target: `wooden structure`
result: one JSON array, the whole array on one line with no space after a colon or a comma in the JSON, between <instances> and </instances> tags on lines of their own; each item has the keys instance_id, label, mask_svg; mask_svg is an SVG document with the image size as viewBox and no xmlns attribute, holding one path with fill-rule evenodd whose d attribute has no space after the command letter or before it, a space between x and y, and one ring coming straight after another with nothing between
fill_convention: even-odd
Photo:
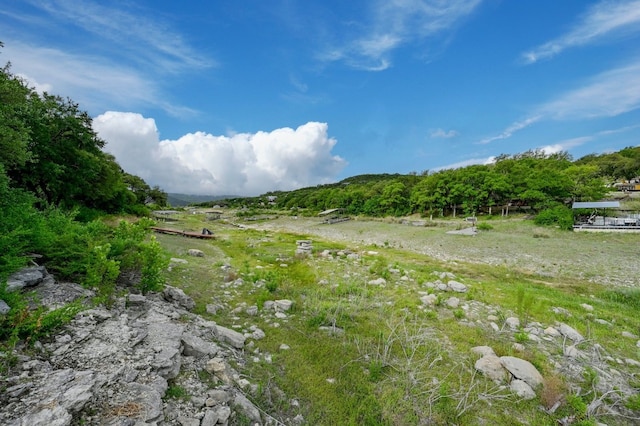
<instances>
[{"instance_id":1,"label":"wooden structure","mask_svg":"<svg viewBox=\"0 0 640 426\"><path fill-rule=\"evenodd\" d=\"M323 223L328 224L332 224L347 221L351 219L347 216L342 216L343 209L339 208L334 208L336 209L331 209L318 213L318 217L325 217Z\"/></svg>"},{"instance_id":2,"label":"wooden structure","mask_svg":"<svg viewBox=\"0 0 640 426\"><path fill-rule=\"evenodd\" d=\"M212 232L205 228L200 233L191 231L184 231L166 228L156 227L151 227L152 230L159 233L171 235L176 235L194 238L205 239L216 239Z\"/></svg>"}]
</instances>

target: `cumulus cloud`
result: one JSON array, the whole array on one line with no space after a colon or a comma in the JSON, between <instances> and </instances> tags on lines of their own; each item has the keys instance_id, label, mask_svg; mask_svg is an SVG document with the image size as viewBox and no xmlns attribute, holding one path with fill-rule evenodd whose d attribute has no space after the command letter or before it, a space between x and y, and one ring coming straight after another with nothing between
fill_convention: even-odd
<instances>
[{"instance_id":1,"label":"cumulus cloud","mask_svg":"<svg viewBox=\"0 0 640 426\"><path fill-rule=\"evenodd\" d=\"M640 0L625 0L621 1L602 1L592 7L581 17L579 21L569 32L530 51L523 53L522 57L525 63L530 64L540 60L550 58L569 48L584 45L595 42L611 35L634 33L640 31Z\"/></svg>"},{"instance_id":2,"label":"cumulus cloud","mask_svg":"<svg viewBox=\"0 0 640 426\"><path fill-rule=\"evenodd\" d=\"M447 139L455 137L459 135L459 134L456 130L452 130L446 131L442 129L438 128L439 129L432 130L430 133L430 137L433 138L442 138Z\"/></svg>"},{"instance_id":3,"label":"cumulus cloud","mask_svg":"<svg viewBox=\"0 0 640 426\"><path fill-rule=\"evenodd\" d=\"M337 141L329 137L327 123L309 122L295 129L281 128L269 132L239 133L228 136L217 136L202 132L189 133L176 140L161 140L154 120L135 113L109 111L95 118L93 125L99 136L107 142L105 150L113 155L126 172L140 176L152 185L157 185L169 192L211 195L257 195L274 190L290 190L302 187L332 182L347 163L344 159L331 153Z\"/></svg>"}]
</instances>

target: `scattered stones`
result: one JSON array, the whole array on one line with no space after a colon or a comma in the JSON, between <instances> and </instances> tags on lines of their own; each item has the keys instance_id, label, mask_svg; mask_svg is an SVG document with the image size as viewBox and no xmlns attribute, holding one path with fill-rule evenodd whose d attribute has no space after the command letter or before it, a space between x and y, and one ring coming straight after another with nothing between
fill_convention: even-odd
<instances>
[{"instance_id":1,"label":"scattered stones","mask_svg":"<svg viewBox=\"0 0 640 426\"><path fill-rule=\"evenodd\" d=\"M548 327L543 331L545 335L552 337L558 337L561 335L559 331L556 328L552 327Z\"/></svg>"},{"instance_id":2,"label":"scattered stones","mask_svg":"<svg viewBox=\"0 0 640 426\"><path fill-rule=\"evenodd\" d=\"M0 315L4 315L10 312L11 308L10 307L5 301L0 299Z\"/></svg>"},{"instance_id":3,"label":"scattered stones","mask_svg":"<svg viewBox=\"0 0 640 426\"><path fill-rule=\"evenodd\" d=\"M471 347L471 352L483 356L491 355L495 355L494 351L491 347L487 346L477 346L472 348Z\"/></svg>"},{"instance_id":4,"label":"scattered stones","mask_svg":"<svg viewBox=\"0 0 640 426\"><path fill-rule=\"evenodd\" d=\"M622 331L621 333L622 337L633 339L638 339L638 337L636 334L626 331Z\"/></svg>"},{"instance_id":5,"label":"scattered stones","mask_svg":"<svg viewBox=\"0 0 640 426\"><path fill-rule=\"evenodd\" d=\"M275 300L274 303L274 307L276 311L281 312L285 312L290 310L293 304L293 301L287 299L283 299L281 300Z\"/></svg>"},{"instance_id":6,"label":"scattered stones","mask_svg":"<svg viewBox=\"0 0 640 426\"><path fill-rule=\"evenodd\" d=\"M434 294L430 294L420 297L421 302L425 305L430 306L432 306L436 304L438 299L438 296Z\"/></svg>"},{"instance_id":7,"label":"scattered stones","mask_svg":"<svg viewBox=\"0 0 640 426\"><path fill-rule=\"evenodd\" d=\"M520 322L519 318L515 317L510 317L505 320L505 324L512 330L518 329L520 326Z\"/></svg>"},{"instance_id":8,"label":"scattered stones","mask_svg":"<svg viewBox=\"0 0 640 426\"><path fill-rule=\"evenodd\" d=\"M446 305L450 308L454 309L458 307L460 303L460 299L456 297L449 297L445 302Z\"/></svg>"},{"instance_id":9,"label":"scattered stones","mask_svg":"<svg viewBox=\"0 0 640 426\"><path fill-rule=\"evenodd\" d=\"M502 356L500 359L504 368L505 368L517 379L523 380L525 382L534 389L543 383L543 378L536 368L528 361L516 357L508 356Z\"/></svg>"},{"instance_id":10,"label":"scattered stones","mask_svg":"<svg viewBox=\"0 0 640 426\"><path fill-rule=\"evenodd\" d=\"M372 285L384 287L387 283L386 279L385 279L381 277L376 279L368 281L368 285Z\"/></svg>"},{"instance_id":11,"label":"scattered stones","mask_svg":"<svg viewBox=\"0 0 640 426\"><path fill-rule=\"evenodd\" d=\"M585 310L589 312L592 312L594 310L593 306L585 303L582 303L580 306Z\"/></svg>"},{"instance_id":12,"label":"scattered stones","mask_svg":"<svg viewBox=\"0 0 640 426\"><path fill-rule=\"evenodd\" d=\"M504 368L502 364L501 359L494 354L486 354L475 362L475 369L480 372L488 378L499 384L506 380L507 376L507 372Z\"/></svg>"},{"instance_id":13,"label":"scattered stones","mask_svg":"<svg viewBox=\"0 0 640 426\"><path fill-rule=\"evenodd\" d=\"M311 240L298 240L297 242L296 240L297 247L295 253L296 256L311 256L312 254L313 249L312 242Z\"/></svg>"},{"instance_id":14,"label":"scattered stones","mask_svg":"<svg viewBox=\"0 0 640 426\"><path fill-rule=\"evenodd\" d=\"M447 288L451 291L462 293L464 293L468 291L468 290L467 286L459 282L454 280L450 280L447 284Z\"/></svg>"},{"instance_id":15,"label":"scattered stones","mask_svg":"<svg viewBox=\"0 0 640 426\"><path fill-rule=\"evenodd\" d=\"M216 333L219 338L223 341L238 349L243 349L245 342L245 336L242 334L234 330L218 325L216 325Z\"/></svg>"},{"instance_id":16,"label":"scattered stones","mask_svg":"<svg viewBox=\"0 0 640 426\"><path fill-rule=\"evenodd\" d=\"M560 334L571 340L575 343L579 343L583 341L584 337L576 330L568 325L563 323L561 323L558 328L558 330Z\"/></svg>"},{"instance_id":17,"label":"scattered stones","mask_svg":"<svg viewBox=\"0 0 640 426\"><path fill-rule=\"evenodd\" d=\"M535 392L529 384L522 380L516 379L511 381L510 386L510 390L517 395L525 400L529 400L535 398L536 396Z\"/></svg>"},{"instance_id":18,"label":"scattered stones","mask_svg":"<svg viewBox=\"0 0 640 426\"><path fill-rule=\"evenodd\" d=\"M27 267L11 275L7 279L7 291L18 291L23 289L26 287L33 287L43 282L45 278L50 276L44 266L30 266L32 267Z\"/></svg>"},{"instance_id":19,"label":"scattered stones","mask_svg":"<svg viewBox=\"0 0 640 426\"><path fill-rule=\"evenodd\" d=\"M204 257L204 252L198 249L189 249L186 253L190 256L197 257Z\"/></svg>"},{"instance_id":20,"label":"scattered stones","mask_svg":"<svg viewBox=\"0 0 640 426\"><path fill-rule=\"evenodd\" d=\"M177 288L170 286L165 286L162 295L166 301L174 303L183 308L189 311L195 307L195 303L192 298L186 295L182 289Z\"/></svg>"}]
</instances>

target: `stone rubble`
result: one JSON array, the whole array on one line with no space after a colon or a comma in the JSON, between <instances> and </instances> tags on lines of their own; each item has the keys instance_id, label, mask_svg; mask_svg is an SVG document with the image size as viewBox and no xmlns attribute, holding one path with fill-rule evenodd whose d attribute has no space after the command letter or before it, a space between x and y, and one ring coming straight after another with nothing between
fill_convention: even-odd
<instances>
[{"instance_id":1,"label":"stone rubble","mask_svg":"<svg viewBox=\"0 0 640 426\"><path fill-rule=\"evenodd\" d=\"M35 345L40 351L17 354L18 363L9 376L0 380L0 387L7 389L0 393L0 424L10 426L63 426L81 424L126 425L173 425L206 426L227 425L239 416L250 420L252 424L279 424L274 418L258 409L251 399L257 387L241 376L230 364L243 362L246 338L243 334L202 318L188 311L196 304L182 290L168 287L161 293L143 295L133 294L118 298L110 308L99 306L81 312L60 333ZM43 268L31 268L12 278L13 288L20 289L27 285L36 286L55 281ZM189 394L183 399L168 398L169 389L179 383ZM70 296L59 294L59 299L50 301L55 307ZM78 286L72 296L86 296L83 289ZM280 300L279 308L289 310L292 304ZM264 336L262 330L254 328L252 338ZM303 422L303 417L297 417L297 425ZM200 380L207 375L206 383Z\"/></svg>"}]
</instances>

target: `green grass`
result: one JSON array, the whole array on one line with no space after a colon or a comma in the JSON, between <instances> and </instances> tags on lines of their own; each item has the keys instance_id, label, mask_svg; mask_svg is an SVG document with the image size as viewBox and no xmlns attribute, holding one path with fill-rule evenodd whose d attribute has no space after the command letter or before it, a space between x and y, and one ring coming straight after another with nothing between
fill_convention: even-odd
<instances>
[{"instance_id":1,"label":"green grass","mask_svg":"<svg viewBox=\"0 0 640 426\"><path fill-rule=\"evenodd\" d=\"M619 247L625 258L630 237L578 235L545 228L546 238L534 238L537 227L519 219L507 221L494 218L491 222L492 230L473 238L450 237L442 231L458 225L444 221L436 227L415 228L382 222L353 221L329 227L306 220L300 234L270 230L237 229L221 222L205 224L216 233L216 240L195 240L159 235L158 239L173 257L183 257L190 263L175 265L169 275L169 283L184 289L197 303L196 311L224 325L259 326L267 336L254 344L261 352L273 354L273 364L248 362L240 371L260 386L261 408L284 417L300 410L309 424L375 424L408 425L429 421L435 424L506 424L515 421L531 424L556 424L561 415L575 413L577 408L566 405L552 416L538 410L541 401L519 401L474 372L471 346L489 345L500 355L517 355L532 362L544 376L555 376L552 363L536 345L525 340L525 334L497 333L475 322L485 323L490 309L503 319L514 314L524 323L537 320L546 326L558 321L565 322L618 357L638 358L635 341L611 332L611 327L597 323L580 305L585 302L593 306L598 317L622 326L635 334L640 330L640 292L634 289L612 289L586 281L583 274L566 273L565 266L581 260L561 255L579 243L583 253L606 253ZM462 305L474 303L484 306L479 314L462 309L450 310L443 304L427 309L419 301L419 291L427 292L424 282L437 280L434 271L453 273L471 289L467 294L458 294ZM258 305L261 311L265 300L292 299L295 305L285 320L267 319L263 313L254 317L232 310L241 304ZM314 251L350 249L362 256L358 259L296 258L296 239L313 239ZM511 259L495 265L472 260L484 250L485 255L515 249L515 245L535 259L529 264L515 266ZM420 241L438 246L455 258L462 248L467 249L456 262L424 255ZM605 264L596 262L587 270L592 278L608 274ZM225 305L214 317L204 312L208 302ZM567 309L573 314L569 319L551 312L552 306ZM202 249L205 258L185 257L188 248ZM339 231L345 233L334 241L315 234ZM322 326L336 326L345 332L335 335L318 329ZM526 347L525 353L514 353L513 341L522 341ZM183 227L203 227L189 214ZM385 286L367 285L370 280L383 277L388 281ZM301 401L299 410L288 406L290 397ZM570 272L585 269L584 262L570 267ZM274 398L276 388L285 392L287 398ZM636 407L637 399L630 398L626 405ZM231 271L223 272L221 265L231 265ZM284 342L292 349L279 351ZM375 243L376 231L384 237ZM406 274L409 281L399 279Z\"/></svg>"}]
</instances>

